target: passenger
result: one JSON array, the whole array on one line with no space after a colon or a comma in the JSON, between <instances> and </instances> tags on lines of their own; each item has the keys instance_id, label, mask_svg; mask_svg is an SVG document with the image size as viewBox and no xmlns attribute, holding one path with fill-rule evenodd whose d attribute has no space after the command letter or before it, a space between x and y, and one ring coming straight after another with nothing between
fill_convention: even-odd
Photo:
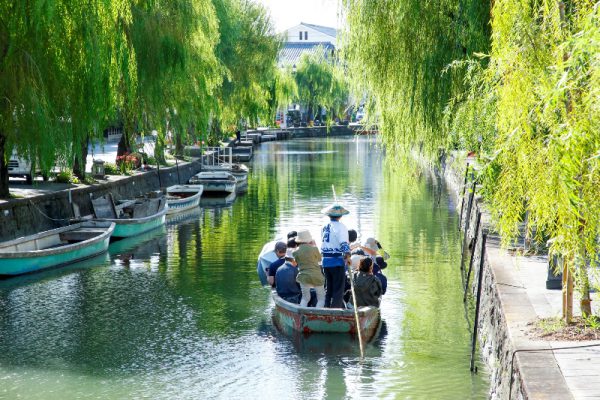
<instances>
[{"instance_id":1,"label":"passenger","mask_svg":"<svg viewBox=\"0 0 600 400\"><path fill-rule=\"evenodd\" d=\"M267 280L271 287L275 287L275 277L277 269L284 264L287 247L286 243L281 242L277 242L275 245L274 252L278 258L278 259L270 264L267 270Z\"/></svg>"},{"instance_id":2,"label":"passenger","mask_svg":"<svg viewBox=\"0 0 600 400\"><path fill-rule=\"evenodd\" d=\"M295 249L299 246L298 245L295 240L295 237L291 238L287 241L287 249Z\"/></svg>"},{"instance_id":3,"label":"passenger","mask_svg":"<svg viewBox=\"0 0 600 400\"><path fill-rule=\"evenodd\" d=\"M358 235L358 234L356 230L352 229L350 230L348 230L349 244L351 250L355 250L355 249L360 247L360 243L358 241L357 243Z\"/></svg>"},{"instance_id":4,"label":"passenger","mask_svg":"<svg viewBox=\"0 0 600 400\"><path fill-rule=\"evenodd\" d=\"M351 258L349 259L351 260L350 264L352 268L352 271L358 271L360 261L366 256L363 254L352 254Z\"/></svg>"},{"instance_id":5,"label":"passenger","mask_svg":"<svg viewBox=\"0 0 600 400\"><path fill-rule=\"evenodd\" d=\"M378 256L378 252L381 248L381 246L377 240L371 237L366 239L364 243L362 244L362 248L366 255L372 260L373 264L373 275L377 277L381 281L382 287L382 294L385 294L387 289L387 277L380 271L382 270L381 265L376 263ZM386 262L384 268L388 266ZM383 258L380 259L383 260Z\"/></svg>"},{"instance_id":6,"label":"passenger","mask_svg":"<svg viewBox=\"0 0 600 400\"><path fill-rule=\"evenodd\" d=\"M346 307L350 309L352 304L351 301L351 287L350 278L353 273L358 271L360 261L366 257L364 255L354 254L354 252L350 259L350 265L351 269L350 273L350 277L347 274L345 281L344 295L343 298L345 304L350 305Z\"/></svg>"},{"instance_id":7,"label":"passenger","mask_svg":"<svg viewBox=\"0 0 600 400\"><path fill-rule=\"evenodd\" d=\"M278 268L275 277L275 285L277 293L281 298L289 302L296 304L300 302L301 295L302 293L299 285L297 282L298 269L297 264L293 256L293 250L288 248L285 258L285 262L282 266Z\"/></svg>"},{"instance_id":8,"label":"passenger","mask_svg":"<svg viewBox=\"0 0 600 400\"><path fill-rule=\"evenodd\" d=\"M373 273L373 260L369 257L365 257L360 262L359 267L359 271L354 273L354 285L355 301L356 307L369 306L379 307L382 294L382 286L380 280L375 277Z\"/></svg>"},{"instance_id":9,"label":"passenger","mask_svg":"<svg viewBox=\"0 0 600 400\"><path fill-rule=\"evenodd\" d=\"M344 292L346 272L346 266L349 261L350 255L348 232L347 228L339 220L343 215L347 215L349 211L339 204L334 204L329 207L324 208L321 212L330 217L330 222L322 228L322 243L321 252L323 256L323 260L322 264L327 284L327 288L325 300L325 307L334 308L344 308L343 296Z\"/></svg>"},{"instance_id":10,"label":"passenger","mask_svg":"<svg viewBox=\"0 0 600 400\"><path fill-rule=\"evenodd\" d=\"M316 293L317 299L316 307L323 308L325 301L325 291L324 287L325 279L319 265L321 259L321 255L309 231L305 230L299 232L296 241L299 246L297 250L292 253L298 265L298 272L297 281L300 285L302 296L300 305L306 307L310 301L311 293L310 289L314 288Z\"/></svg>"}]
</instances>

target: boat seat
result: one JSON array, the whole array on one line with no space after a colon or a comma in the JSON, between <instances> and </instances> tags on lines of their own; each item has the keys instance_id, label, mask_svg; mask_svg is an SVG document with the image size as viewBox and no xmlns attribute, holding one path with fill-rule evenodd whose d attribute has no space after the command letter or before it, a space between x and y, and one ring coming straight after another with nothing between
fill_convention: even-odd
<instances>
[{"instance_id":1,"label":"boat seat","mask_svg":"<svg viewBox=\"0 0 600 400\"><path fill-rule=\"evenodd\" d=\"M136 219L137 218L142 218L147 217L153 215L157 213L161 204L163 200L162 198L152 198L134 206L132 218Z\"/></svg>"},{"instance_id":2,"label":"boat seat","mask_svg":"<svg viewBox=\"0 0 600 400\"><path fill-rule=\"evenodd\" d=\"M105 195L96 199L91 199L93 212L95 217L98 218L116 219L118 217L118 213L113 200L112 195L109 193Z\"/></svg>"},{"instance_id":3,"label":"boat seat","mask_svg":"<svg viewBox=\"0 0 600 400\"><path fill-rule=\"evenodd\" d=\"M85 229L79 229L60 233L60 239L63 241L67 241L71 242L78 241L82 241L90 239L96 237L105 232L105 230L95 229L83 230Z\"/></svg>"}]
</instances>

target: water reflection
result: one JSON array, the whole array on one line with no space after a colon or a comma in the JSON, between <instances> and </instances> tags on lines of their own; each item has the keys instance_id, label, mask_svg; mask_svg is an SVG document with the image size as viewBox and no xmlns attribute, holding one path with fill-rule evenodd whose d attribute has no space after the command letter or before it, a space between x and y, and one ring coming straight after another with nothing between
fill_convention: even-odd
<instances>
[{"instance_id":1,"label":"water reflection","mask_svg":"<svg viewBox=\"0 0 600 400\"><path fill-rule=\"evenodd\" d=\"M135 398L287 398L483 398L488 391L485 374L471 376L468 366L470 344L462 303L458 258L460 243L449 197L429 180L392 171L384 164L382 151L373 138L317 139L265 143L258 150L250 170L248 192L226 206L210 206L170 219L165 228L111 244L107 259L98 260L96 265L57 270L5 282L0 286L0 381L0 398L55 399L95 398L112 399ZM367 345L365 358L361 361L356 338L333 336L290 337L277 331L271 322L272 304L269 291L260 286L255 270L257 254L265 243L294 229L309 229L315 238L326 219L318 211L332 199L331 184L352 213L343 219L348 227L357 229L363 238L375 235L391 255L386 272L389 281L382 307L383 322L378 338Z\"/></svg>"}]
</instances>

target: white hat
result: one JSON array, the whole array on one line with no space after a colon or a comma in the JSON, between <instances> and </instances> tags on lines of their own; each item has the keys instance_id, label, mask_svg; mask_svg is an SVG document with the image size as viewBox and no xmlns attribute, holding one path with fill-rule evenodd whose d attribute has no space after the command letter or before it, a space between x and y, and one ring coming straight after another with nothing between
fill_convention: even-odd
<instances>
[{"instance_id":1,"label":"white hat","mask_svg":"<svg viewBox=\"0 0 600 400\"><path fill-rule=\"evenodd\" d=\"M322 213L331 217L341 217L341 216L349 214L349 211L347 210L341 205L337 203L335 203L331 205L322 209L321 212Z\"/></svg>"},{"instance_id":2,"label":"white hat","mask_svg":"<svg viewBox=\"0 0 600 400\"><path fill-rule=\"evenodd\" d=\"M293 252L297 249L292 248L288 248L286 252L285 258L287 259L288 258L294 259Z\"/></svg>"},{"instance_id":3,"label":"white hat","mask_svg":"<svg viewBox=\"0 0 600 400\"><path fill-rule=\"evenodd\" d=\"M373 251L376 252L379 250L379 245L378 247L376 239L369 237L363 242L362 247Z\"/></svg>"},{"instance_id":4,"label":"white hat","mask_svg":"<svg viewBox=\"0 0 600 400\"><path fill-rule=\"evenodd\" d=\"M296 237L295 239L296 243L309 243L313 241L313 239L309 231L307 230L303 230L298 232Z\"/></svg>"},{"instance_id":5,"label":"white hat","mask_svg":"<svg viewBox=\"0 0 600 400\"><path fill-rule=\"evenodd\" d=\"M356 254L351 256L351 265L353 269L358 269L360 261L364 258L366 257Z\"/></svg>"}]
</instances>

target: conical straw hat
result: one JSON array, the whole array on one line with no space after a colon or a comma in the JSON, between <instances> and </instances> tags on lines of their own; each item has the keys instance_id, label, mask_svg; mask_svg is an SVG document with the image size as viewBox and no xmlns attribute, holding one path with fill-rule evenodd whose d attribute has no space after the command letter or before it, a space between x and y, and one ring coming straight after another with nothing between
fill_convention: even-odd
<instances>
[{"instance_id":1,"label":"conical straw hat","mask_svg":"<svg viewBox=\"0 0 600 400\"><path fill-rule=\"evenodd\" d=\"M331 205L322 209L321 212L322 213L329 216L334 217L341 217L341 216L349 214L349 211L347 210L341 205L337 203L335 203Z\"/></svg>"}]
</instances>

